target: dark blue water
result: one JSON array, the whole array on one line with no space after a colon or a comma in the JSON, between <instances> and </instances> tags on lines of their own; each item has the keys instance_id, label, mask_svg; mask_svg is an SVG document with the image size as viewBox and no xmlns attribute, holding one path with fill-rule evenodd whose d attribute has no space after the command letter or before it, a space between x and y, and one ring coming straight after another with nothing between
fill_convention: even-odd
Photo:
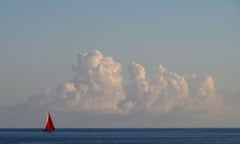
<instances>
[{"instance_id":1,"label":"dark blue water","mask_svg":"<svg viewBox=\"0 0 240 144\"><path fill-rule=\"evenodd\" d=\"M53 132L45 132L40 129L0 129L0 143L3 144L240 144L240 129L58 129Z\"/></svg>"}]
</instances>

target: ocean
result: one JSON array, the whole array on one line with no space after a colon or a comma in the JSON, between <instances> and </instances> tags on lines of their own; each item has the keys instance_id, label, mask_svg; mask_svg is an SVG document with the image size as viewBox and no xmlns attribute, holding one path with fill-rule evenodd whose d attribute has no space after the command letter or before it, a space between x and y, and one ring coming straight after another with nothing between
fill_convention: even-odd
<instances>
[{"instance_id":1,"label":"ocean","mask_svg":"<svg viewBox=\"0 0 240 144\"><path fill-rule=\"evenodd\" d=\"M137 128L135 129L107 129L101 128L99 129L56 129L56 131L50 132L45 132L41 129L0 129L0 144L240 144L240 129L224 128L186 128L176 128L144 129Z\"/></svg>"}]
</instances>

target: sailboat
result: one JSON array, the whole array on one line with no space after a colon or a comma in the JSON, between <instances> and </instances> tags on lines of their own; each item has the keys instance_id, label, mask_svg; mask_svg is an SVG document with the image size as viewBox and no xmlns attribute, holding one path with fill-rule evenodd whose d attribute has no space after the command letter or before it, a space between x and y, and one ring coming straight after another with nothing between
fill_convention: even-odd
<instances>
[{"instance_id":1,"label":"sailboat","mask_svg":"<svg viewBox=\"0 0 240 144\"><path fill-rule=\"evenodd\" d=\"M48 132L55 130L55 129L51 116L49 112L48 113L47 120L46 121L46 125L44 130Z\"/></svg>"}]
</instances>

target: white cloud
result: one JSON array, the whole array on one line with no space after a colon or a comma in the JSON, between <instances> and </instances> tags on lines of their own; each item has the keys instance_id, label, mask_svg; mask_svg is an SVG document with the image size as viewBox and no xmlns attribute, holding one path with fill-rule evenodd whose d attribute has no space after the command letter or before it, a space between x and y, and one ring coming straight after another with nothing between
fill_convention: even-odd
<instances>
[{"instance_id":1,"label":"white cloud","mask_svg":"<svg viewBox=\"0 0 240 144\"><path fill-rule=\"evenodd\" d=\"M126 96L122 88L122 77L120 73L121 71L121 65L113 60L111 57L105 57L97 50L93 50L95 51L85 53L78 55L78 60L77 64L73 66L73 70L76 74L72 82L65 83L58 88L59 98L53 103L53 107L58 108L56 109L71 111L71 110L76 111L81 110L85 111L89 111L99 113L124 113L124 111L118 107L118 104L126 98Z\"/></svg>"},{"instance_id":2,"label":"white cloud","mask_svg":"<svg viewBox=\"0 0 240 144\"><path fill-rule=\"evenodd\" d=\"M30 98L27 103L30 105L48 106L52 109L62 111L79 111L109 114L127 114L132 112L143 113L150 113L156 115L167 113L170 113L175 110L191 113L200 114L218 114L226 111L226 107L220 94L216 92L215 83L211 75L201 79L195 74L188 76L179 74L170 70L162 65L159 65L156 75L152 78L148 78L144 67L139 64L133 63L129 66L129 74L126 78L121 75L121 64L113 60L113 58L105 56L98 50L90 51L78 55L77 64L72 67L73 71L75 74L73 80L59 85L56 89L52 88L51 90L52 99L46 92L42 97Z\"/></svg>"}]
</instances>

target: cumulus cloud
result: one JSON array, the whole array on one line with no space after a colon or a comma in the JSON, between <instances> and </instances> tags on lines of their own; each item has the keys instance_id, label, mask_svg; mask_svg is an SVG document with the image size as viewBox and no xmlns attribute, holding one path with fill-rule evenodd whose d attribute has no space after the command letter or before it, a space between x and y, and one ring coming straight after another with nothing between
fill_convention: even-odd
<instances>
[{"instance_id":1,"label":"cumulus cloud","mask_svg":"<svg viewBox=\"0 0 240 144\"><path fill-rule=\"evenodd\" d=\"M146 112L154 113L155 114L168 113L176 109L189 112L202 113L220 113L227 110L227 106L224 106L222 98L220 94L215 91L215 85L212 76L208 76L205 78L201 79L196 76L196 74L190 77L180 75L166 68L162 65L159 66L155 77L150 80L146 76L145 70L141 65L133 63L129 69L130 77L126 86L125 84L125 90L128 100L135 104L135 108L141 111Z\"/></svg>"},{"instance_id":2,"label":"cumulus cloud","mask_svg":"<svg viewBox=\"0 0 240 144\"><path fill-rule=\"evenodd\" d=\"M121 75L121 65L113 60L111 57L104 57L100 51L94 50L94 51L83 53L78 55L78 59L77 64L72 66L72 68L75 73L74 79L70 82L65 83L61 85L56 89L59 95L53 103L53 108L61 110L74 111L80 111L78 110L89 111L99 113L124 113L123 109L119 108L118 104L126 98L126 96L122 88L123 79Z\"/></svg>"},{"instance_id":3,"label":"cumulus cloud","mask_svg":"<svg viewBox=\"0 0 240 144\"><path fill-rule=\"evenodd\" d=\"M227 110L227 108L223 102L222 96L218 93L216 91L215 83L213 77L209 75L204 78L200 78L195 74L188 76L179 74L161 65L157 69L155 76L148 79L146 71L142 65L133 62L128 68L128 76L124 78L121 72L121 64L117 62L112 58L104 55L99 50L93 50L93 51L82 53L78 55L77 63L71 67L75 74L74 78L70 81L62 84L58 86L47 91L43 96L31 97L27 102L28 105L33 105L46 106L53 110L62 111L80 111L104 114L118 114L141 113L150 113L156 115L167 113L170 113L175 110L192 113L203 114L216 114L221 113Z\"/></svg>"}]
</instances>

